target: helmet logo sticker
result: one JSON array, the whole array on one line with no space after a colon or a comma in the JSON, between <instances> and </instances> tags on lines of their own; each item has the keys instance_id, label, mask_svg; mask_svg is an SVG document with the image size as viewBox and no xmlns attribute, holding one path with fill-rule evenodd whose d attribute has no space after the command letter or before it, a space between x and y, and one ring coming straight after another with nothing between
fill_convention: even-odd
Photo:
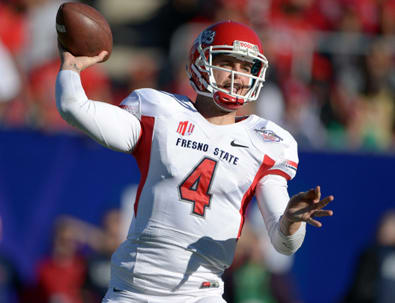
<instances>
[{"instance_id":1,"label":"helmet logo sticker","mask_svg":"<svg viewBox=\"0 0 395 303\"><path fill-rule=\"evenodd\" d=\"M207 30L205 31L203 31L201 37L201 42L207 44L211 44L214 40L215 35L216 33L215 31Z\"/></svg>"},{"instance_id":2,"label":"helmet logo sticker","mask_svg":"<svg viewBox=\"0 0 395 303\"><path fill-rule=\"evenodd\" d=\"M243 41L235 40L233 44L234 49L237 51L245 51L249 50L253 51L257 53L259 52L259 47L251 43Z\"/></svg>"}]
</instances>

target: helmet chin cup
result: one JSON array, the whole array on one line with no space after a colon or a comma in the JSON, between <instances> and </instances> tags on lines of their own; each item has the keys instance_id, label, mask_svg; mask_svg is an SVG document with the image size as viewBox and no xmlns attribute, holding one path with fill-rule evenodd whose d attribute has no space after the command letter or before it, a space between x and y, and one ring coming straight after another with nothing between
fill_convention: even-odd
<instances>
[{"instance_id":1,"label":"helmet chin cup","mask_svg":"<svg viewBox=\"0 0 395 303\"><path fill-rule=\"evenodd\" d=\"M224 92L218 91L216 91L213 95L213 99L216 104L222 109L228 111L233 111L238 109L244 105L245 101L244 99L232 96Z\"/></svg>"}]
</instances>

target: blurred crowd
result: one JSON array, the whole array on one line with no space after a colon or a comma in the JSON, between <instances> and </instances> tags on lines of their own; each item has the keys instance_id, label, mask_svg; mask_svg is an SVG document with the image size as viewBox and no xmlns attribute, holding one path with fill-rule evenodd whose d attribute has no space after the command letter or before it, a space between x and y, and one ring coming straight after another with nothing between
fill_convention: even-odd
<instances>
[{"instance_id":1,"label":"blurred crowd","mask_svg":"<svg viewBox=\"0 0 395 303\"><path fill-rule=\"evenodd\" d=\"M109 61L90 68L83 72L82 80L89 98L117 104L135 88L151 87L195 97L185 73L185 66L190 46L197 34L209 24L221 20L230 19L248 24L256 30L263 40L264 52L270 63L267 79L258 102L243 109L240 114L255 113L276 122L290 131L303 149L359 150L395 152L395 0L149 0L87 0L82 2L94 6L107 18L113 31L114 49ZM2 129L28 128L46 132L74 132L60 117L55 108L54 95L54 84L59 65L55 25L56 12L63 0L1 0L0 5L0 124Z\"/></svg>"},{"instance_id":2,"label":"blurred crowd","mask_svg":"<svg viewBox=\"0 0 395 303\"><path fill-rule=\"evenodd\" d=\"M213 22L230 19L248 24L254 28L262 38L265 54L269 61L267 80L258 101L242 109L241 115L254 113L274 121L289 130L296 138L301 149L369 151L395 153L395 0L123 0L87 0L81 2L94 6L107 18L113 31L114 46L110 61L89 68L81 74L88 98L118 104L135 88L150 87L187 95L193 99L195 94L189 84L185 71L189 47L200 31ZM0 0L0 129L32 129L48 133L78 133L63 121L56 110L54 94L56 76L59 66L55 25L55 17L62 0ZM54 222L52 249L37 265L37 275L33 285L24 285L10 259L0 255L0 302L100 302L109 280L109 259L112 252L124 237L125 228L119 226L121 212L117 210L108 210L100 227L66 216L58 217ZM299 295L289 270L292 264L292 258L280 256L273 251L262 231L261 218L257 211L252 211L239 243L235 261L224 277L227 287L225 295L228 302L300 302ZM377 241L363 253L356 269L355 278L343 302L375 302L377 283L389 292L394 289L395 273L395 213L384 216L377 235ZM14 301L9 296L13 288Z\"/></svg>"},{"instance_id":3,"label":"blurred crowd","mask_svg":"<svg viewBox=\"0 0 395 303\"><path fill-rule=\"evenodd\" d=\"M106 210L99 225L92 224L75 217L67 215L60 215L54 218L52 229L48 236L52 238L50 246L35 264L31 264L34 274L33 279L27 279L20 274L20 270L11 256L6 255L0 248L0 303L100 303L107 290L110 278L111 256L120 243L125 239L133 210L130 195L136 193L134 188L127 195L129 199L121 203L121 208L111 208ZM222 275L225 283L224 297L227 303L303 303L298 282L292 274L294 257L282 255L275 251L270 243L261 214L255 200L248 208L246 220L241 237L238 242L233 265ZM395 209L389 209L383 212L378 222L374 239L367 240L354 264L352 264L353 272L336 303L391 303L395 301ZM0 216L0 242L1 244L2 225Z\"/></svg>"},{"instance_id":4,"label":"blurred crowd","mask_svg":"<svg viewBox=\"0 0 395 303\"><path fill-rule=\"evenodd\" d=\"M0 303L100 303L107 290L110 278L110 267L111 255L125 238L133 209L129 198L127 205L120 208L106 210L99 226L68 215L59 215L54 218L51 232L47 235L51 238L50 245L40 257L35 264L31 264L34 274L32 279L27 279L20 274L20 270L12 256L5 255L0 246ZM281 255L275 251L269 243L261 215L255 203L248 212L247 221L244 226L242 236L239 241L234 261L231 267L225 272L224 277L226 288L224 294L227 303L302 303L297 286L290 272L294 257ZM1 242L1 216L0 218L0 244Z\"/></svg>"},{"instance_id":5,"label":"blurred crowd","mask_svg":"<svg viewBox=\"0 0 395 303\"><path fill-rule=\"evenodd\" d=\"M99 303L107 290L110 277L110 261L111 255L122 241L124 235L121 231L120 218L122 213L117 209L110 209L104 215L101 226L94 225L73 217L62 215L54 219L52 231L48 236L52 237L51 246L46 254L42 255L36 264L31 265L35 273L32 282L18 274L20 269L13 262L11 257L0 254L0 303Z\"/></svg>"}]
</instances>

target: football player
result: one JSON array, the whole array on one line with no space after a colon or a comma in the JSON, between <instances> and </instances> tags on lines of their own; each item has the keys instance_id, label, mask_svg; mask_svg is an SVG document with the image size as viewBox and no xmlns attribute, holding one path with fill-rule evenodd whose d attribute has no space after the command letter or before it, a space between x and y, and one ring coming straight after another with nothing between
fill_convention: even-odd
<instances>
[{"instance_id":1,"label":"football player","mask_svg":"<svg viewBox=\"0 0 395 303\"><path fill-rule=\"evenodd\" d=\"M315 217L332 215L333 211L322 208L334 199L331 195L322 199L319 186L289 198L286 182L294 177L298 166L297 144L291 135L273 122L257 116L237 117L236 110L248 103L256 100L262 87L268 65L260 39L252 29L240 23L225 21L210 26L199 35L191 47L187 72L191 84L198 95L193 101L183 96L146 88L133 91L119 107L88 99L81 84L79 73L84 69L103 60L106 51L95 57L76 57L60 48L62 62L56 85L56 99L59 112L64 119L106 147L133 155L142 174L135 201L133 217L127 239L113 254L111 283L103 302L198 302L202 303L222 302L223 284L221 277L225 269L231 265L237 241L241 234L247 205L255 194L273 246L280 252L287 255L293 254L301 245L305 236L305 222L320 228L321 224Z\"/></svg>"}]
</instances>

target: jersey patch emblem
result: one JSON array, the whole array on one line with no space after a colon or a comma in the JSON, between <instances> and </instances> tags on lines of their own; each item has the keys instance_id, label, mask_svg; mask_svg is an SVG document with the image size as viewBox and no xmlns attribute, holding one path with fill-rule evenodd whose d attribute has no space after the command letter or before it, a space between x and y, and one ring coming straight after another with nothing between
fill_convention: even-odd
<instances>
[{"instance_id":1,"label":"jersey patch emblem","mask_svg":"<svg viewBox=\"0 0 395 303\"><path fill-rule=\"evenodd\" d=\"M180 121L178 125L177 132L178 133L182 135L182 136L187 135L187 136L191 135L193 131L195 126L194 124L189 122L190 121Z\"/></svg>"},{"instance_id":2,"label":"jersey patch emblem","mask_svg":"<svg viewBox=\"0 0 395 303\"><path fill-rule=\"evenodd\" d=\"M259 129L255 129L255 131L261 135L263 137L264 141L269 142L279 142L283 140L283 139L274 132L272 130L264 129L266 128L263 128Z\"/></svg>"},{"instance_id":3,"label":"jersey patch emblem","mask_svg":"<svg viewBox=\"0 0 395 303\"><path fill-rule=\"evenodd\" d=\"M286 160L285 167L291 169L295 171L297 170L298 164L295 162L288 160L287 162Z\"/></svg>"}]
</instances>

